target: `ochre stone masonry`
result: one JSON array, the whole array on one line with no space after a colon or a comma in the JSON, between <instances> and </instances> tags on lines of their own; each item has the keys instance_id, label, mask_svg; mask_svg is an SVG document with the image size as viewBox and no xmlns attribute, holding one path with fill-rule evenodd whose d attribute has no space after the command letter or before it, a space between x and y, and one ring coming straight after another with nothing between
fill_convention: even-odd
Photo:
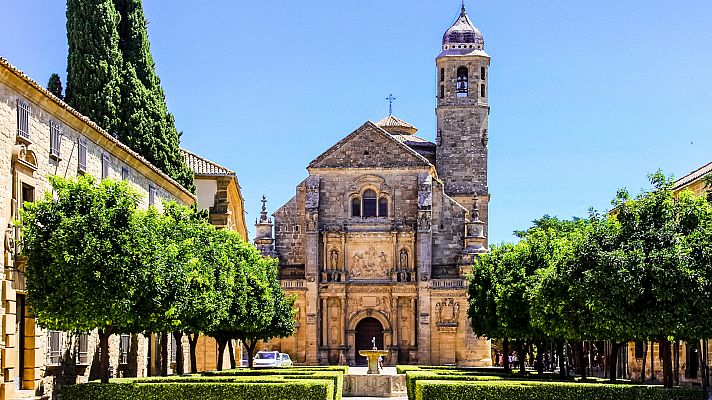
<instances>
[{"instance_id":1,"label":"ochre stone masonry","mask_svg":"<svg viewBox=\"0 0 712 400\"><path fill-rule=\"evenodd\" d=\"M370 348L374 337L378 347L389 351L384 364L406 363L479 366L491 364L489 340L474 336L467 317L467 275L475 257L487 251L487 231L489 194L487 184L487 123L489 112L487 100L487 74L490 58L484 51L482 36L463 9L459 18L443 37L443 49L436 62L438 92L436 144L418 137L415 127L391 115L376 123L367 122L316 158L307 168L309 176L297 186L295 196L268 218L265 206L257 225L255 243L266 256L278 257L283 289L297 297L297 331L292 337L272 341L265 346L289 353L296 362L308 364L363 364L365 360L357 354L359 350Z\"/></svg>"}]
</instances>

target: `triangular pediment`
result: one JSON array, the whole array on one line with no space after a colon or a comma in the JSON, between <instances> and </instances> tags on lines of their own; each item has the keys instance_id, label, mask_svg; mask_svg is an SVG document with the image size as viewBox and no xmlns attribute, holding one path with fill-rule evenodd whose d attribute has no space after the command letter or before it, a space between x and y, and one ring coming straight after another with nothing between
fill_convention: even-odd
<instances>
[{"instance_id":1,"label":"triangular pediment","mask_svg":"<svg viewBox=\"0 0 712 400\"><path fill-rule=\"evenodd\" d=\"M308 168L385 168L432 167L429 161L409 147L395 139L389 133L369 121L360 127L323 153L311 162Z\"/></svg>"}]
</instances>

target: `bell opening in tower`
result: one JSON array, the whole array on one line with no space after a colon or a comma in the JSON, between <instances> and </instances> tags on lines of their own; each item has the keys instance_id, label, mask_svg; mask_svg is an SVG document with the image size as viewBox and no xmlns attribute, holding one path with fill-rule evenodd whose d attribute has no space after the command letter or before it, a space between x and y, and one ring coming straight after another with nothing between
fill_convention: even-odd
<instances>
[{"instance_id":1,"label":"bell opening in tower","mask_svg":"<svg viewBox=\"0 0 712 400\"><path fill-rule=\"evenodd\" d=\"M465 67L458 67L457 71L456 88L457 97L467 97L468 93L468 69Z\"/></svg>"}]
</instances>

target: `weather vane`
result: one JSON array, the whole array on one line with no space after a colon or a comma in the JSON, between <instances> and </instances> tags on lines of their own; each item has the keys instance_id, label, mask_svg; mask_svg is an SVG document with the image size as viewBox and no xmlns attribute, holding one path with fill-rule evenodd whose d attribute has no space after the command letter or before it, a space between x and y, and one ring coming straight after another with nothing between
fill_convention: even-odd
<instances>
[{"instance_id":1,"label":"weather vane","mask_svg":"<svg viewBox=\"0 0 712 400\"><path fill-rule=\"evenodd\" d=\"M392 105L394 100L396 100L396 98L391 94L388 95L390 96L385 99L389 101L389 116L392 115Z\"/></svg>"}]
</instances>

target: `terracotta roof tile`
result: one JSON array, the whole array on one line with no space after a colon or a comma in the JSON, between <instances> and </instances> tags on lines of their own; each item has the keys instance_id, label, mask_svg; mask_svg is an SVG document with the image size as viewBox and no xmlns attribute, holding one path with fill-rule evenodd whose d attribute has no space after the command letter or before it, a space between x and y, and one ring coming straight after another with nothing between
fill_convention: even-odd
<instances>
[{"instance_id":1,"label":"terracotta roof tile","mask_svg":"<svg viewBox=\"0 0 712 400\"><path fill-rule=\"evenodd\" d=\"M680 189L698 180L711 173L712 173L712 162L711 162L676 180L674 184L674 190Z\"/></svg>"},{"instance_id":2,"label":"terracotta roof tile","mask_svg":"<svg viewBox=\"0 0 712 400\"><path fill-rule=\"evenodd\" d=\"M181 149L185 162L196 175L222 176L229 175L234 175L236 173L222 166L203 157L197 155L185 149Z\"/></svg>"}]
</instances>

